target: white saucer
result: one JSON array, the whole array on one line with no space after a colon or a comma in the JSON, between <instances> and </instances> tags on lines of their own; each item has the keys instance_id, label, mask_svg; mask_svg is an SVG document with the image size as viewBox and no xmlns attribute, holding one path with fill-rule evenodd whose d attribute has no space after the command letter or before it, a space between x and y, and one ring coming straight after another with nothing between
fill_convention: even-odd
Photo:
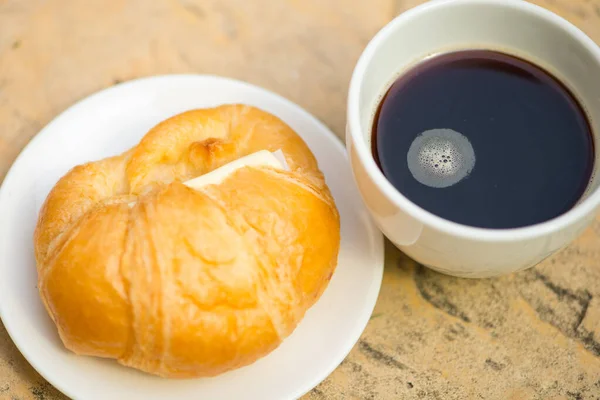
<instances>
[{"instance_id":1,"label":"white saucer","mask_svg":"<svg viewBox=\"0 0 600 400\"><path fill-rule=\"evenodd\" d=\"M9 334L21 352L39 373L63 393L74 399L125 399L129 400L176 399L297 399L325 379L340 363L358 340L370 317L380 289L384 264L382 235L372 223L355 187L343 145L328 128L298 106L279 96L260 88L236 81L210 76L178 75L148 78L125 83L100 92L74 105L45 127L23 151L8 174L0 190L0 316ZM313 151L332 191L341 215L342 241L338 267L327 290L289 338L271 354L251 365L213 378L185 380L168 380L144 374L119 365L115 361L77 356L65 350L38 296L32 237L39 207L55 182L74 165L118 153L132 146L157 122L185 110L233 102L252 104L280 117L299 133Z\"/></svg>"}]
</instances>

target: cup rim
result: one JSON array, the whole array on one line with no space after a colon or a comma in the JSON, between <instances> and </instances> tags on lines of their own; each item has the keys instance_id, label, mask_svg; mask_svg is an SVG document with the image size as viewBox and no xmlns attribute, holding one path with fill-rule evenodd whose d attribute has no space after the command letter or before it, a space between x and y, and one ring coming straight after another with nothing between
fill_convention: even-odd
<instances>
[{"instance_id":1,"label":"cup rim","mask_svg":"<svg viewBox=\"0 0 600 400\"><path fill-rule=\"evenodd\" d=\"M400 14L387 24L371 39L362 53L355 67L350 81L347 105L349 132L353 146L370 179L377 185L386 197L412 217L424 224L449 235L489 242L495 242L525 240L543 236L563 229L583 219L595 210L600 203L600 188L596 189L584 200L563 214L547 221L523 227L504 229L494 229L469 226L445 219L426 210L409 200L387 180L375 162L369 147L363 138L360 117L359 101L361 85L368 65L384 40L395 32L397 27L406 21L437 8L452 7L459 7L467 5L490 5L507 7L531 14L561 28L571 35L595 57L600 65L600 47L580 29L560 16L540 6L521 0L431 0Z\"/></svg>"}]
</instances>

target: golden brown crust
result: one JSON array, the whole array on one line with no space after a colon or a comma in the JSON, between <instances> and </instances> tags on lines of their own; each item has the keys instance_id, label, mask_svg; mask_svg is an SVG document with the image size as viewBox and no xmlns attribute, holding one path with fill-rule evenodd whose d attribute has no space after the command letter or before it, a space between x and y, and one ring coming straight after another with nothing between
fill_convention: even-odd
<instances>
[{"instance_id":1,"label":"golden brown crust","mask_svg":"<svg viewBox=\"0 0 600 400\"><path fill-rule=\"evenodd\" d=\"M245 105L229 105L183 113L158 124L133 148L122 155L75 167L54 186L40 213L34 240L40 294L65 346L78 354L114 358L125 365L166 377L212 376L253 362L276 348L293 330L324 290L336 266L340 237L339 215L315 159L305 143L284 122L265 112ZM283 151L290 171L245 167L234 172L221 183L194 190L180 183L260 150Z\"/></svg>"}]
</instances>

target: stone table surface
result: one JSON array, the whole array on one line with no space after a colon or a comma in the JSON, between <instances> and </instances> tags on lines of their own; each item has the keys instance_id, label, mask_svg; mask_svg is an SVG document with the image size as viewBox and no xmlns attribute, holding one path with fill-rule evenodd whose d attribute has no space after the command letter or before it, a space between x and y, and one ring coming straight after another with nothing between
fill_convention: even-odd
<instances>
[{"instance_id":1,"label":"stone table surface","mask_svg":"<svg viewBox=\"0 0 600 400\"><path fill-rule=\"evenodd\" d=\"M205 73L229 76L266 87L285 96L315 114L341 137L344 131L346 92L353 66L371 36L394 16L424 0L0 0L0 181L15 158L31 138L56 115L81 98L122 81L143 76L170 73ZM330 377L306 395L304 399L503 399L577 400L600 399L600 219L572 245L533 269L496 279L466 280L444 276L419 266L388 244L386 251L386 269L380 297L370 323L352 352ZM56 400L66 398L44 381L24 360L0 324L0 400ZM600 0L535 0L574 23L600 43Z\"/></svg>"}]
</instances>

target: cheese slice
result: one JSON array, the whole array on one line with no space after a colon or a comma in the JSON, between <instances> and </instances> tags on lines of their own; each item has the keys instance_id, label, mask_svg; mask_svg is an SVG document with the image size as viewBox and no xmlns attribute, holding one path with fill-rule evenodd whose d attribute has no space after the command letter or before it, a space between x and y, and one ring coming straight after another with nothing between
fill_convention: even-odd
<instances>
[{"instance_id":1,"label":"cheese slice","mask_svg":"<svg viewBox=\"0 0 600 400\"><path fill-rule=\"evenodd\" d=\"M277 169L284 169L289 170L283 154L280 149L274 153L265 150L261 150L233 161L218 168L208 173L184 182L183 184L193 189L199 189L205 186L223 182L226 178L237 170L244 167L269 167Z\"/></svg>"},{"instance_id":2,"label":"cheese slice","mask_svg":"<svg viewBox=\"0 0 600 400\"><path fill-rule=\"evenodd\" d=\"M205 186L215 184L221 184L226 178L237 170L244 167L269 167L277 169L290 170L282 151L278 150L272 153L267 150L261 150L233 161L205 174L187 181L183 182L183 184L193 189L198 190ZM131 208L138 202L134 201L127 204Z\"/></svg>"}]
</instances>

